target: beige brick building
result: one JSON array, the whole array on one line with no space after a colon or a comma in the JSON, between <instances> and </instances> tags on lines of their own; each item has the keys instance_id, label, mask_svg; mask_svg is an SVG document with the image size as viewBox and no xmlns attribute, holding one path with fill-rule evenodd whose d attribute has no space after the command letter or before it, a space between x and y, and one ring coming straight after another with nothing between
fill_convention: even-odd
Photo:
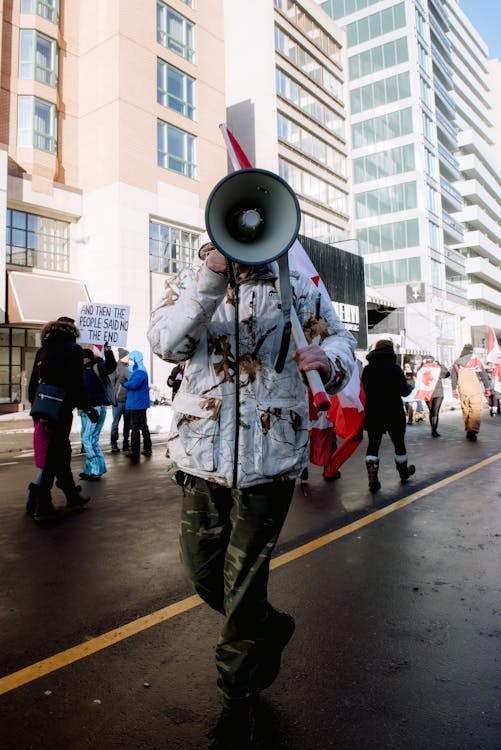
<instances>
[{"instance_id":1,"label":"beige brick building","mask_svg":"<svg viewBox=\"0 0 501 750\"><path fill-rule=\"evenodd\" d=\"M5 0L0 6L0 50L1 72L0 105L0 236L4 250L0 255L0 272L7 282L0 287L0 411L26 407L25 382L30 373L40 325L57 315L76 315L77 303L86 299L132 306L127 347L142 349L152 382L164 387L167 366L151 358L145 334L152 300L158 295L165 275L193 256L204 228L204 206L211 188L227 171L226 151L217 125L225 119L225 93L222 0L196 3L192 0L84 0Z\"/></svg>"}]
</instances>

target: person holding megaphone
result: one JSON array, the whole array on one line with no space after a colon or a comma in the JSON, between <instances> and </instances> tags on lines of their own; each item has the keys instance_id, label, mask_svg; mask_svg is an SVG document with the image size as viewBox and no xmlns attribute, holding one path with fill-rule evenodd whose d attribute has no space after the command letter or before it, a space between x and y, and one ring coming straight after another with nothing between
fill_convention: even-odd
<instances>
[{"instance_id":1,"label":"person holding megaphone","mask_svg":"<svg viewBox=\"0 0 501 750\"><path fill-rule=\"evenodd\" d=\"M283 307L275 265L261 259L262 242L237 228L247 219L240 216L234 221L234 205L227 209L233 220L219 223L230 227L228 240L207 223L211 240L199 250L200 260L175 279L167 279L164 297L152 312L148 336L154 354L169 362L186 361L183 380L173 403L173 418L168 443L169 458L177 464L176 480L182 490L181 559L189 578L202 599L225 618L216 650L216 662L223 699L223 711L213 731L211 749L244 748L253 746L255 702L261 691L270 686L279 673L282 652L296 628L292 616L273 608L266 597L270 559L287 514L294 491L295 481L309 464L309 414L305 372L317 371L328 394L338 393L348 382L353 369L355 341L309 279L298 272L289 273L292 305L308 343L300 348L288 343L285 359L277 368L277 354L283 347ZM242 198L235 189L236 199L240 211ZM260 261L253 264L253 245ZM263 183L270 192L275 184ZM266 206L258 212L266 218Z\"/></svg>"}]
</instances>

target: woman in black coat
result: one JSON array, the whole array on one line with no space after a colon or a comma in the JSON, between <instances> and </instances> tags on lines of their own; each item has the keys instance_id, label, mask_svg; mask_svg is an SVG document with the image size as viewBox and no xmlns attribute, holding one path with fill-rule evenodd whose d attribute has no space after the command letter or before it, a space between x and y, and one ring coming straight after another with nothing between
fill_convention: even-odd
<instances>
[{"instance_id":1,"label":"woman in black coat","mask_svg":"<svg viewBox=\"0 0 501 750\"><path fill-rule=\"evenodd\" d=\"M81 495L81 487L75 484L71 468L71 450L70 437L73 409L77 407L86 411L90 419L97 419L98 415L91 405L83 383L83 360L82 349L76 342L80 332L71 318L63 317L44 325L41 331L42 348L37 351L28 389L30 402L33 403L39 381L62 388L67 392L61 416L57 422L47 423L48 435L48 449L39 484L30 483L27 510L38 521L54 520L61 514L53 507L51 491L55 477L57 477L57 484L65 494L68 508L81 506L90 499Z\"/></svg>"},{"instance_id":2,"label":"woman in black coat","mask_svg":"<svg viewBox=\"0 0 501 750\"><path fill-rule=\"evenodd\" d=\"M381 486L378 478L379 460L379 450L383 434L387 431L395 448L395 463L402 482L406 482L409 477L415 473L415 466L409 465L405 442L406 417L402 399L412 391L399 364L391 340L379 340L366 358L368 362L362 373L362 382L366 396L365 413L365 428L368 433L368 445L366 455L366 462L370 491L377 491Z\"/></svg>"}]
</instances>

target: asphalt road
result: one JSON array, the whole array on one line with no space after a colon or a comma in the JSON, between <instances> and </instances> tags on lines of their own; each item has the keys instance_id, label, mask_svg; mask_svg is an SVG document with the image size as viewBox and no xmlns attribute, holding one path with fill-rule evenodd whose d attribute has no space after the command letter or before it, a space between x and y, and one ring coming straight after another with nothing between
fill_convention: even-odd
<instances>
[{"instance_id":1,"label":"asphalt road","mask_svg":"<svg viewBox=\"0 0 501 750\"><path fill-rule=\"evenodd\" d=\"M426 425L412 426L407 433L408 452L418 471L408 485L400 485L386 437L382 452L382 490L374 497L368 492L364 466L365 442L343 467L341 480L327 484L314 466L307 483L298 483L292 508L276 551L270 582L270 598L276 606L295 614L297 631L286 651L280 676L262 698L258 726L258 748L297 750L498 750L501 746L501 546L501 416L490 419L486 410L478 443L466 442L459 411L443 414L439 439L433 440ZM168 476L163 433L154 435L154 456L132 467L122 455L107 455L109 474L89 488L93 498L87 510L53 527L40 528L23 512L27 485L34 475L28 423L0 424L0 573L0 746L12 750L136 750L198 750L207 747L207 733L220 711L213 658L220 616L195 602L178 560L179 491ZM84 458L77 451L72 459L75 473L81 470ZM63 496L55 490L55 504L63 504Z\"/></svg>"}]
</instances>

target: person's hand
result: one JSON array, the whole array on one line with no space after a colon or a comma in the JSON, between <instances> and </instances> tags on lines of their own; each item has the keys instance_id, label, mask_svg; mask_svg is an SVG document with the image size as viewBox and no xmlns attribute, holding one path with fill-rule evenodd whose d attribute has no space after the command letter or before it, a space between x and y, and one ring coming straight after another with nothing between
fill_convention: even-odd
<instances>
[{"instance_id":1,"label":"person's hand","mask_svg":"<svg viewBox=\"0 0 501 750\"><path fill-rule=\"evenodd\" d=\"M317 370L322 378L323 382L327 382L331 374L330 362L324 350L319 346L315 344L311 344L305 347L299 348L291 353L291 357L295 360L299 370L305 372L313 370Z\"/></svg>"},{"instance_id":2,"label":"person's hand","mask_svg":"<svg viewBox=\"0 0 501 750\"><path fill-rule=\"evenodd\" d=\"M99 413L95 408L91 407L92 408L88 409L86 413L90 421L94 424L98 422L99 418Z\"/></svg>"},{"instance_id":3,"label":"person's hand","mask_svg":"<svg viewBox=\"0 0 501 750\"><path fill-rule=\"evenodd\" d=\"M212 248L207 252L206 257L206 264L208 268L216 273L226 275L227 271L227 259L221 252L214 248Z\"/></svg>"},{"instance_id":4,"label":"person's hand","mask_svg":"<svg viewBox=\"0 0 501 750\"><path fill-rule=\"evenodd\" d=\"M104 351L109 351L111 350L111 346L108 341L105 341L104 344Z\"/></svg>"},{"instance_id":5,"label":"person's hand","mask_svg":"<svg viewBox=\"0 0 501 750\"><path fill-rule=\"evenodd\" d=\"M458 391L456 390L452 390L452 394L453 398L457 399L458 397Z\"/></svg>"},{"instance_id":6,"label":"person's hand","mask_svg":"<svg viewBox=\"0 0 501 750\"><path fill-rule=\"evenodd\" d=\"M490 398L491 394L491 390L486 388L485 393L486 398Z\"/></svg>"}]
</instances>

